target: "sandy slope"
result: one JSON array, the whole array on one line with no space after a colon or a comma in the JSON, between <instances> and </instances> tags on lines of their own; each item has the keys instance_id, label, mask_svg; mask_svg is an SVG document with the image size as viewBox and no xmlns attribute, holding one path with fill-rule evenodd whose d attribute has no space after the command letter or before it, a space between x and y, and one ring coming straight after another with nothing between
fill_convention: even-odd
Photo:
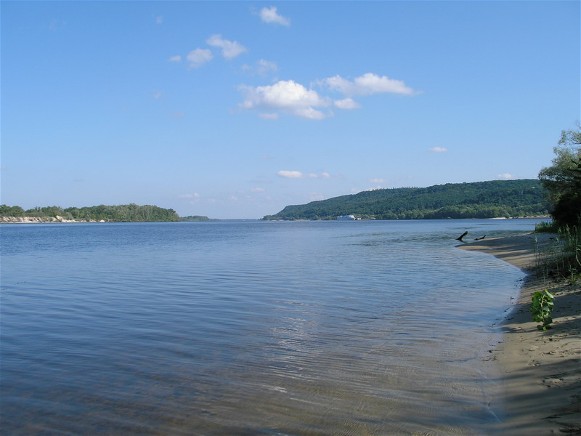
<instances>
[{"instance_id":1,"label":"sandy slope","mask_svg":"<svg viewBox=\"0 0 581 436\"><path fill-rule=\"evenodd\" d=\"M497 431L503 434L529 435L560 434L581 434L581 287L579 283L573 285L563 282L555 282L543 277L543 270L536 268L538 246L541 250L552 242L549 235L537 235L528 234L503 238L490 239L464 244L459 248L480 251L494 255L526 271L528 275L514 309L504 323L504 342L493 353L503 372L502 384L505 389L505 402L496 405L502 420ZM529 309L533 292L548 288L555 296L554 320L552 329L545 332L539 331L532 319Z\"/></svg>"}]
</instances>

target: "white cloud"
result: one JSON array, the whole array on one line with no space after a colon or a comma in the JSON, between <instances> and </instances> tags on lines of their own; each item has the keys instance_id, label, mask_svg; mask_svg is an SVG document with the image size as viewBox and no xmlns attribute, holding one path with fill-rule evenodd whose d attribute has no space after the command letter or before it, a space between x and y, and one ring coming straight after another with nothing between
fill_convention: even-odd
<instances>
[{"instance_id":1,"label":"white cloud","mask_svg":"<svg viewBox=\"0 0 581 436\"><path fill-rule=\"evenodd\" d=\"M256 187L251 189L251 192L256 193L263 193L267 191L263 188L259 187Z\"/></svg>"},{"instance_id":2,"label":"white cloud","mask_svg":"<svg viewBox=\"0 0 581 436\"><path fill-rule=\"evenodd\" d=\"M290 113L297 116L315 120L319 120L325 118L326 114L315 108L328 106L328 101L320 96L316 91L308 89L296 82L291 81L278 81L274 85L254 87L244 87L240 88L246 93L246 98L241 107L247 109L266 108L272 110L278 110Z\"/></svg>"},{"instance_id":3,"label":"white cloud","mask_svg":"<svg viewBox=\"0 0 581 436\"><path fill-rule=\"evenodd\" d=\"M319 120L333 116L332 107L343 110L352 110L360 107L359 103L351 97L357 95L361 96L382 93L392 93L410 95L417 93L400 81L391 79L386 76L380 76L371 73L367 73L350 81L337 75L315 83L324 86L331 90L344 94L345 98L334 100L330 97L322 95L316 91L292 80L280 80L271 85L254 87L246 86L240 86L240 90L245 94L245 99L239 106L244 109L264 109L260 116L266 119L276 119L282 112L309 119ZM264 60L259 61L260 72L275 71L276 65ZM244 66L245 71L255 71L254 67Z\"/></svg>"},{"instance_id":4,"label":"white cloud","mask_svg":"<svg viewBox=\"0 0 581 436\"><path fill-rule=\"evenodd\" d=\"M360 106L357 102L350 98L347 98L343 99L334 101L334 104L337 108L346 110L355 109L359 108Z\"/></svg>"},{"instance_id":5,"label":"white cloud","mask_svg":"<svg viewBox=\"0 0 581 436\"><path fill-rule=\"evenodd\" d=\"M320 179L326 179L331 178L331 174L327 172L315 173L308 173L306 174L300 171L292 170L282 170L277 172L277 175L281 177L288 178L301 179L305 178Z\"/></svg>"},{"instance_id":6,"label":"white cloud","mask_svg":"<svg viewBox=\"0 0 581 436\"><path fill-rule=\"evenodd\" d=\"M510 180L515 178L512 174L508 173L502 173L497 175L497 178L503 180Z\"/></svg>"},{"instance_id":7,"label":"white cloud","mask_svg":"<svg viewBox=\"0 0 581 436\"><path fill-rule=\"evenodd\" d=\"M449 150L446 147L436 146L430 149L431 152L436 153L445 153Z\"/></svg>"},{"instance_id":8,"label":"white cloud","mask_svg":"<svg viewBox=\"0 0 581 436\"><path fill-rule=\"evenodd\" d=\"M209 46L220 48L222 52L222 56L227 59L232 59L247 51L245 47L236 41L227 40L221 37L221 35L213 35L206 41Z\"/></svg>"},{"instance_id":9,"label":"white cloud","mask_svg":"<svg viewBox=\"0 0 581 436\"><path fill-rule=\"evenodd\" d=\"M182 56L180 55L174 55L169 58L170 63L171 62L175 62L177 63L181 62L182 58Z\"/></svg>"},{"instance_id":10,"label":"white cloud","mask_svg":"<svg viewBox=\"0 0 581 436\"><path fill-rule=\"evenodd\" d=\"M415 91L407 86L403 81L392 79L386 76L381 76L371 73L367 73L356 78L352 81L346 79L338 75L324 79L322 83L334 90L342 93L347 96L358 95L369 95L381 93L392 93L406 95L412 95Z\"/></svg>"},{"instance_id":11,"label":"white cloud","mask_svg":"<svg viewBox=\"0 0 581 436\"><path fill-rule=\"evenodd\" d=\"M320 120L325 118L326 116L324 113L311 107L306 107L308 108L301 108L297 109L294 111L295 115L305 118L315 120Z\"/></svg>"},{"instance_id":12,"label":"white cloud","mask_svg":"<svg viewBox=\"0 0 581 436\"><path fill-rule=\"evenodd\" d=\"M199 48L189 52L187 56L187 60L189 63L190 68L197 68L210 61L213 59L213 53L208 49L203 49Z\"/></svg>"},{"instance_id":13,"label":"white cloud","mask_svg":"<svg viewBox=\"0 0 581 436\"><path fill-rule=\"evenodd\" d=\"M159 25L163 24L163 16L156 16L155 18L155 22L158 26Z\"/></svg>"},{"instance_id":14,"label":"white cloud","mask_svg":"<svg viewBox=\"0 0 581 436\"><path fill-rule=\"evenodd\" d=\"M375 184L381 184L385 182L386 181L382 178L373 178L369 179L369 182Z\"/></svg>"},{"instance_id":15,"label":"white cloud","mask_svg":"<svg viewBox=\"0 0 581 436\"><path fill-rule=\"evenodd\" d=\"M262 76L265 76L278 70L278 67L276 63L262 59L259 59L254 66L248 65L244 65L242 68L245 72Z\"/></svg>"},{"instance_id":16,"label":"white cloud","mask_svg":"<svg viewBox=\"0 0 581 436\"><path fill-rule=\"evenodd\" d=\"M153 92L152 97L156 100L158 100L162 98L163 96L163 92L157 90Z\"/></svg>"},{"instance_id":17,"label":"white cloud","mask_svg":"<svg viewBox=\"0 0 581 436\"><path fill-rule=\"evenodd\" d=\"M277 175L284 178L303 178L304 176L302 172L293 170L281 170L277 172Z\"/></svg>"},{"instance_id":18,"label":"white cloud","mask_svg":"<svg viewBox=\"0 0 581 436\"><path fill-rule=\"evenodd\" d=\"M331 178L331 177L330 173L326 172L323 172L319 173L309 173L308 176L309 178L322 179L326 179Z\"/></svg>"},{"instance_id":19,"label":"white cloud","mask_svg":"<svg viewBox=\"0 0 581 436\"><path fill-rule=\"evenodd\" d=\"M286 26L290 26L290 20L278 14L276 7L272 6L273 7L265 7L261 9L259 14L262 21L266 23L272 24L276 24Z\"/></svg>"},{"instance_id":20,"label":"white cloud","mask_svg":"<svg viewBox=\"0 0 581 436\"><path fill-rule=\"evenodd\" d=\"M263 75L271 72L275 72L279 69L276 63L262 59L261 59L257 62L258 66L258 70L259 74L263 74Z\"/></svg>"}]
</instances>

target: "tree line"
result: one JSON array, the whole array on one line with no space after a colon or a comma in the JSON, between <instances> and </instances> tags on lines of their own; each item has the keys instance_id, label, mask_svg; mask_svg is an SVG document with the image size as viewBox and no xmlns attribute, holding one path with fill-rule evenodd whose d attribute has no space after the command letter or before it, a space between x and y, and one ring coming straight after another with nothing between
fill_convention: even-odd
<instances>
[{"instance_id":1,"label":"tree line","mask_svg":"<svg viewBox=\"0 0 581 436\"><path fill-rule=\"evenodd\" d=\"M0 216L11 217L27 217L54 218L58 216L68 220L91 221L130 222L156 222L179 221L180 219L177 213L172 209L167 209L151 205L138 205L133 203L125 205L114 205L112 206L104 205L85 207L74 207L64 208L57 206L37 207L26 210L19 206L0 205Z\"/></svg>"},{"instance_id":2,"label":"tree line","mask_svg":"<svg viewBox=\"0 0 581 436\"><path fill-rule=\"evenodd\" d=\"M400 188L366 191L351 195L347 195L301 205L287 206L277 214L265 216L266 220L280 219L285 220L307 219L311 220L326 219L334 219L341 215L354 215L360 219L428 219L518 217L547 215L550 205L541 182L535 179L524 180L494 181L437 185L425 188Z\"/></svg>"}]
</instances>

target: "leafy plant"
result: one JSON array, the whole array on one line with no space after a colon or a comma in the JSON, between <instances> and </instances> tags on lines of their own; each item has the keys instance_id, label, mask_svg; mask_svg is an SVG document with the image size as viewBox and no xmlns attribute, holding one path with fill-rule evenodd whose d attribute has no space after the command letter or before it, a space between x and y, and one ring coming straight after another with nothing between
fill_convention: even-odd
<instances>
[{"instance_id":1,"label":"leafy plant","mask_svg":"<svg viewBox=\"0 0 581 436\"><path fill-rule=\"evenodd\" d=\"M545 331L551 328L550 324L552 323L552 312L554 305L554 296L547 290L535 292L532 297L532 304L530 309L533 317L533 321L543 323L536 326L540 330Z\"/></svg>"}]
</instances>

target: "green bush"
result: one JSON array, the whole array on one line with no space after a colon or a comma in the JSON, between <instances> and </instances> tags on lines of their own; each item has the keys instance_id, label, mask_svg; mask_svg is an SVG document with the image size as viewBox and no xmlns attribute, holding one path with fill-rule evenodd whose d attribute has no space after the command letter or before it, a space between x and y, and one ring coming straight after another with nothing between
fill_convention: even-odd
<instances>
[{"instance_id":1,"label":"green bush","mask_svg":"<svg viewBox=\"0 0 581 436\"><path fill-rule=\"evenodd\" d=\"M540 330L545 331L551 328L550 324L552 323L552 312L554 305L554 296L547 290L535 292L532 297L531 311L533 319L533 321L543 323L536 326Z\"/></svg>"}]
</instances>

